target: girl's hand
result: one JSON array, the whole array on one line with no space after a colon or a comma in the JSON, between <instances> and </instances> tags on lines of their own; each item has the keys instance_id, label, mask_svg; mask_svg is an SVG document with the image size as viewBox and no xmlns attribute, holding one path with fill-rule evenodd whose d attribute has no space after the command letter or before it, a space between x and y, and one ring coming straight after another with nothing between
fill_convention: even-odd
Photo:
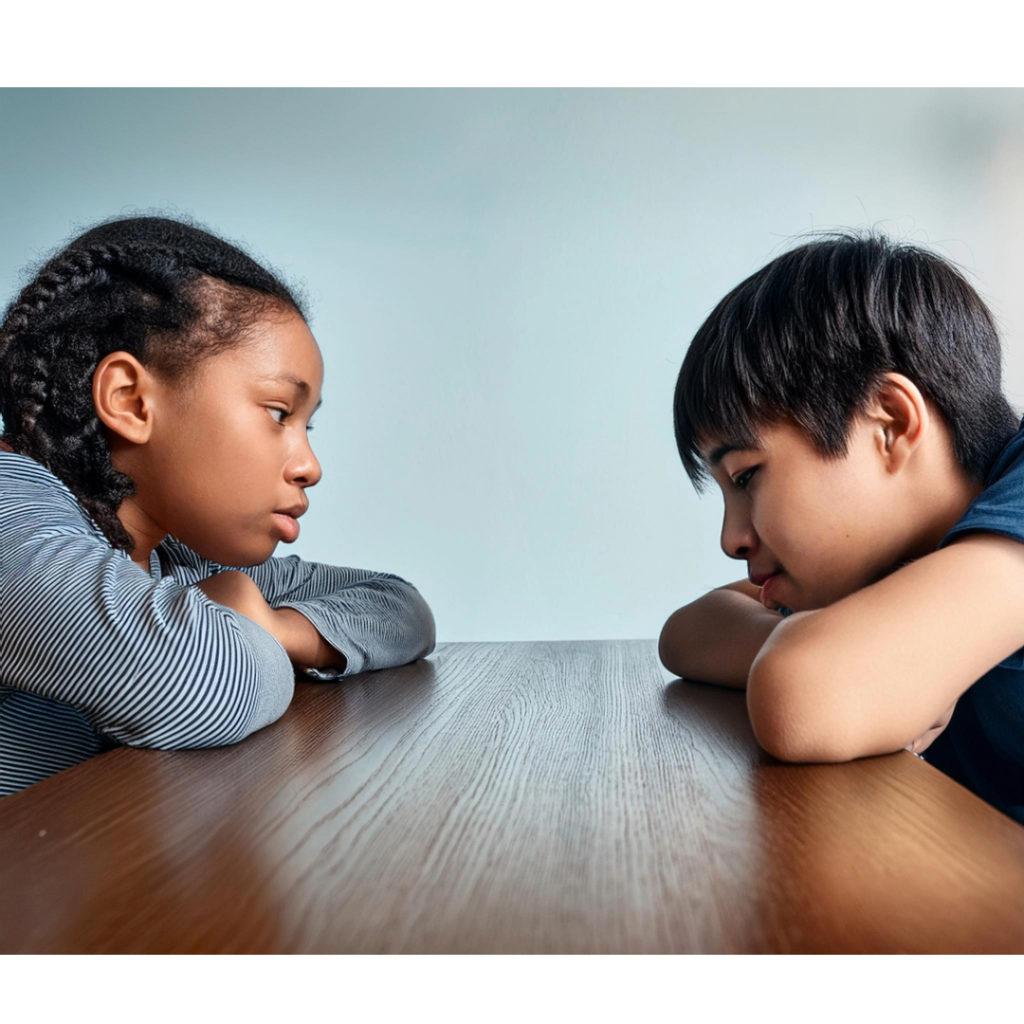
<instances>
[{"instance_id":1,"label":"girl's hand","mask_svg":"<svg viewBox=\"0 0 1024 1024\"><path fill-rule=\"evenodd\" d=\"M327 642L308 619L295 609L289 608L274 609L269 606L258 586L248 575L236 570L227 570L203 580L196 584L211 600L241 613L272 634L284 648L293 663L301 667L332 668L344 668L346 664L345 656Z\"/></svg>"},{"instance_id":2,"label":"girl's hand","mask_svg":"<svg viewBox=\"0 0 1024 1024\"><path fill-rule=\"evenodd\" d=\"M213 601L241 613L271 633L285 646L282 632L275 611L269 606L255 581L248 575L236 570L228 570L202 580L195 585Z\"/></svg>"}]
</instances>

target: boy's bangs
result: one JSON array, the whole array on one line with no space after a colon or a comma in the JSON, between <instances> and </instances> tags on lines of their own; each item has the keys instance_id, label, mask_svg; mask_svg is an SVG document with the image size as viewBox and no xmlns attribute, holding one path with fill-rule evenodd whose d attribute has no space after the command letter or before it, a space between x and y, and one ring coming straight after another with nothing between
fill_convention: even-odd
<instances>
[{"instance_id":1,"label":"boy's bangs","mask_svg":"<svg viewBox=\"0 0 1024 1024\"><path fill-rule=\"evenodd\" d=\"M777 418L777 396L767 394L760 381L743 358L740 346L724 344L721 336L695 359L693 348L684 363L675 392L675 429L677 446L687 474L697 491L702 493L710 475L700 447L712 442L750 449L759 445L760 427Z\"/></svg>"},{"instance_id":2,"label":"boy's bangs","mask_svg":"<svg viewBox=\"0 0 1024 1024\"><path fill-rule=\"evenodd\" d=\"M866 408L888 372L908 377L933 404L950 429L955 458L971 477L981 481L1019 422L1002 392L1000 344L990 312L958 268L936 254L877 235L836 232L784 253L736 286L718 303L696 333L683 360L674 395L675 437L685 471L699 493L711 475L700 448L719 443L755 448L765 427L786 420L799 427L821 457L838 458L846 454L851 421Z\"/></svg>"}]
</instances>

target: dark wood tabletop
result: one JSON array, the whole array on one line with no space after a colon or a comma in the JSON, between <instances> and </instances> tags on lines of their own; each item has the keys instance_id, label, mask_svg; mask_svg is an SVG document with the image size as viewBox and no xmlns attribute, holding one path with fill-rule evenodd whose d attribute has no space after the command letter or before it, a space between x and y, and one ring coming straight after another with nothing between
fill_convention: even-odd
<instances>
[{"instance_id":1,"label":"dark wood tabletop","mask_svg":"<svg viewBox=\"0 0 1024 1024\"><path fill-rule=\"evenodd\" d=\"M1024 951L1024 829L907 752L840 765L788 766L760 752L747 723L743 693L668 678L657 662L654 640L597 642L444 644L428 661L341 682L299 684L293 705L280 721L233 747L177 753L118 748L0 801L0 948L3 952L618 953Z\"/></svg>"}]
</instances>

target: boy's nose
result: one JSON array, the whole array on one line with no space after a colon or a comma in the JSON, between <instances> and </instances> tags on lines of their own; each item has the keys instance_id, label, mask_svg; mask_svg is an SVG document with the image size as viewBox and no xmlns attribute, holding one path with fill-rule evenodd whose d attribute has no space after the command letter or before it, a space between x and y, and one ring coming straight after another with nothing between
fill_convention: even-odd
<instances>
[{"instance_id":1,"label":"boy's nose","mask_svg":"<svg viewBox=\"0 0 1024 1024\"><path fill-rule=\"evenodd\" d=\"M728 557L745 560L749 558L756 547L756 537L748 521L731 520L727 515L723 524L720 541L722 550Z\"/></svg>"}]
</instances>

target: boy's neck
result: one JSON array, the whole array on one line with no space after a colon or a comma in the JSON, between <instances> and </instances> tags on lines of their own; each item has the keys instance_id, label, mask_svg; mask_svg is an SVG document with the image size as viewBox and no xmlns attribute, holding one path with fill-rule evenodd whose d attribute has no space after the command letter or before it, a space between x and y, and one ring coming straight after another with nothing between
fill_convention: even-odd
<instances>
[{"instance_id":1,"label":"boy's neck","mask_svg":"<svg viewBox=\"0 0 1024 1024\"><path fill-rule=\"evenodd\" d=\"M961 472L956 474L946 485L927 497L921 506L928 510L906 557L907 562L935 551L945 535L962 517L971 503L984 489L985 485L968 477Z\"/></svg>"}]
</instances>

